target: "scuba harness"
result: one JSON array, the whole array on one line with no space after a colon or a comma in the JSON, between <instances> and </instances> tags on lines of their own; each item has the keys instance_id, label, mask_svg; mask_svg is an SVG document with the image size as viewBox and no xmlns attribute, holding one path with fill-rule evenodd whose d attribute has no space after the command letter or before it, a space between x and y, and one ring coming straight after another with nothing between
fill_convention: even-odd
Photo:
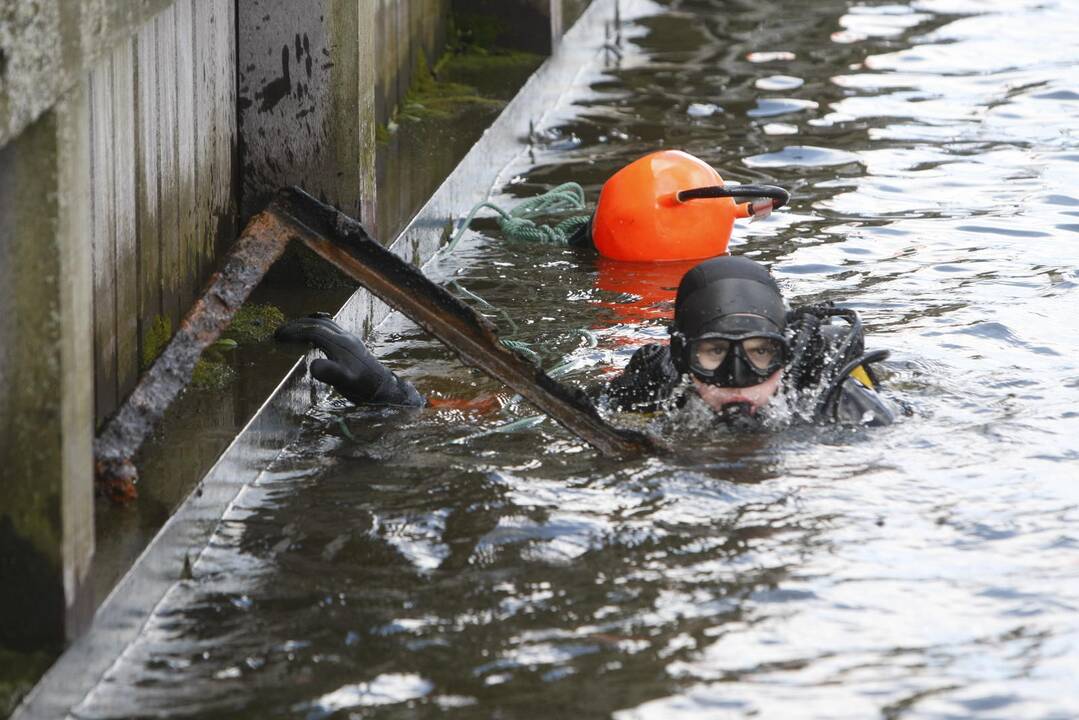
<instances>
[{"instance_id":1,"label":"scuba harness","mask_svg":"<svg viewBox=\"0 0 1079 720\"><path fill-rule=\"evenodd\" d=\"M851 309L835 307L832 301L802 306L791 310L787 315L788 326L792 329L791 358L786 370L787 381L796 390L820 388L813 407L813 419L836 419L841 388L849 378L870 390L875 390L879 382L870 364L886 359L890 353L886 350L865 351L863 323L857 313ZM833 317L845 320L848 326L834 325L829 322Z\"/></svg>"}]
</instances>

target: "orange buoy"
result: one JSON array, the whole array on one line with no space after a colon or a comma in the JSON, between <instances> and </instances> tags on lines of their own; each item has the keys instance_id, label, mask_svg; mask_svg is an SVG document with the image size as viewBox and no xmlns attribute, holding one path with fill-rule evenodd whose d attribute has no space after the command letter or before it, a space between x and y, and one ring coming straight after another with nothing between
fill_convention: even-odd
<instances>
[{"instance_id":1,"label":"orange buoy","mask_svg":"<svg viewBox=\"0 0 1079 720\"><path fill-rule=\"evenodd\" d=\"M705 259L726 253L735 218L751 216L751 203L736 203L732 197L709 197L688 202L679 199L678 192L701 188L723 189L723 181L718 172L705 162L683 151L665 150L652 153L633 162L615 173L603 186L592 225L592 241L601 255L616 260L645 262Z\"/></svg>"}]
</instances>

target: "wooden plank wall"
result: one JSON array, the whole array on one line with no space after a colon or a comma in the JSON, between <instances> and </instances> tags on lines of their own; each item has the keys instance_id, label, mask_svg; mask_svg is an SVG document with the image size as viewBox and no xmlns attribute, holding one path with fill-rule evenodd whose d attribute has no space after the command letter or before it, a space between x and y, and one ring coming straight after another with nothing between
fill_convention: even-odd
<instances>
[{"instance_id":1,"label":"wooden plank wall","mask_svg":"<svg viewBox=\"0 0 1079 720\"><path fill-rule=\"evenodd\" d=\"M215 257L231 242L237 232L236 103L236 0L178 0L144 23L87 72L83 81L90 98L90 166L87 180L92 190L92 222L87 230L92 244L94 296L95 415L99 426L135 385L153 328L166 324L174 330L213 267ZM377 26L375 56L380 64L375 115L385 124L408 92L419 52L433 66L445 41L450 0L377 0L374 9Z\"/></svg>"},{"instance_id":2,"label":"wooden plank wall","mask_svg":"<svg viewBox=\"0 0 1079 720\"><path fill-rule=\"evenodd\" d=\"M234 238L237 197L234 162L236 140L234 0L178 0L123 41L89 71L84 81L90 96L90 162L88 182L92 190L90 240L92 244L96 422L100 425L134 386L152 327L166 323L174 330L213 267L214 256Z\"/></svg>"},{"instance_id":3,"label":"wooden plank wall","mask_svg":"<svg viewBox=\"0 0 1079 720\"><path fill-rule=\"evenodd\" d=\"M376 13L376 57L379 63L376 93L376 116L379 123L386 124L392 117L399 103L408 92L418 53L423 52L430 67L437 61L446 39L447 22L451 4L450 0L377 0Z\"/></svg>"}]
</instances>

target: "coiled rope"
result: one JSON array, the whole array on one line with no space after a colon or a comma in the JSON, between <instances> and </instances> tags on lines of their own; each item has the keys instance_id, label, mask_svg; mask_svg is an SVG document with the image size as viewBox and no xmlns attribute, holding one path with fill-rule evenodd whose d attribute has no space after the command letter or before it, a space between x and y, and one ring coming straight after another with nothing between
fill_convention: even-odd
<instances>
[{"instance_id":1,"label":"coiled rope","mask_svg":"<svg viewBox=\"0 0 1079 720\"><path fill-rule=\"evenodd\" d=\"M539 224L534 219L541 216L575 212L587 213L583 188L576 182L567 182L533 198L527 199L508 211L489 201L482 202L473 207L443 251L448 254L453 252L479 212L484 209L493 210L498 216L497 223L505 238L516 241L565 246L574 233L589 222L590 215L586 214L569 217L554 225Z\"/></svg>"}]
</instances>

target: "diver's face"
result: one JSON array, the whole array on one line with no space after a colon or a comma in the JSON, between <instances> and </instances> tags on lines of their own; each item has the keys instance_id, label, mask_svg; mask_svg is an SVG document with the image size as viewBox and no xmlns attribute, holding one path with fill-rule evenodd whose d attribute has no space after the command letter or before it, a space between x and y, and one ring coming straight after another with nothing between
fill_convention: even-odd
<instances>
[{"instance_id":1,"label":"diver's face","mask_svg":"<svg viewBox=\"0 0 1079 720\"><path fill-rule=\"evenodd\" d=\"M766 337L750 337L737 341L717 337L702 339L694 342L691 347L693 365L707 372L713 372L719 368L732 350L732 345L736 342L740 342L744 357L756 370L764 371L781 360L782 347L776 340Z\"/></svg>"},{"instance_id":2,"label":"diver's face","mask_svg":"<svg viewBox=\"0 0 1079 720\"><path fill-rule=\"evenodd\" d=\"M699 395L705 403L718 412L732 405L747 405L751 413L755 413L774 397L780 385L782 373L781 369L776 371L759 384L746 387L724 387L705 383L694 377L692 381Z\"/></svg>"}]
</instances>

